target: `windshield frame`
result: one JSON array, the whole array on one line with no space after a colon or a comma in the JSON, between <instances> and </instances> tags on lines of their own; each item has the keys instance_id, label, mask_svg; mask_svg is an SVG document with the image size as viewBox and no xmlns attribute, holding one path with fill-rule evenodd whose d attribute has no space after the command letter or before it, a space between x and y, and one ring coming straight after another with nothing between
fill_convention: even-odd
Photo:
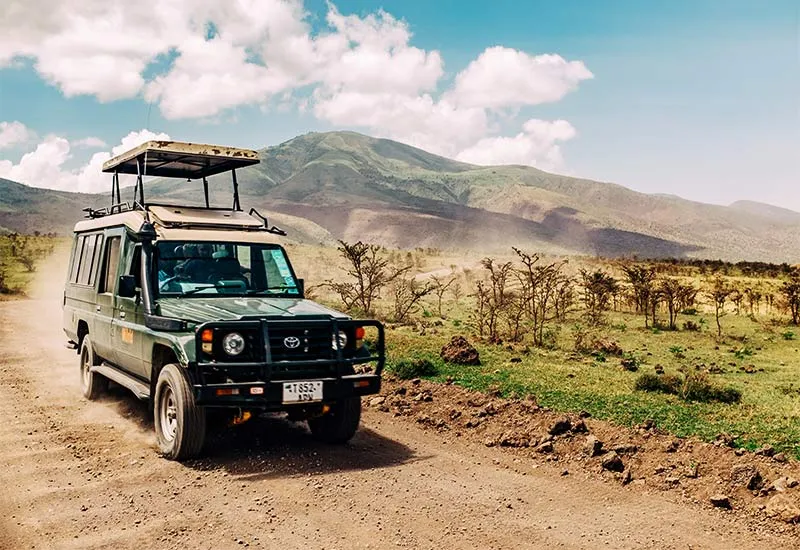
<instances>
[{"instance_id":1,"label":"windshield frame","mask_svg":"<svg viewBox=\"0 0 800 550\"><path fill-rule=\"evenodd\" d=\"M215 298L219 297L224 298L287 298L302 299L300 278L296 274L288 253L281 244L272 242L247 241L216 239L184 239L159 239L153 243L152 253L153 257L151 278L154 282L154 299ZM188 243L195 245L229 245L237 247L256 247L262 250L280 250L295 286L282 290L275 290L263 289L254 292L254 289L247 289L242 292L216 292L190 291L185 293L165 292L160 289L164 281L159 280L160 244L184 245ZM191 284L208 285L208 288L215 288L212 283L195 282Z\"/></svg>"}]
</instances>

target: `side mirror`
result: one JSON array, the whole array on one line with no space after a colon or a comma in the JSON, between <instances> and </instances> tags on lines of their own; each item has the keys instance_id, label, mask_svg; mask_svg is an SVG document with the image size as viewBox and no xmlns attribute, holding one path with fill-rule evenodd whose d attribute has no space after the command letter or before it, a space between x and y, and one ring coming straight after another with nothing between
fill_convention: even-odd
<instances>
[{"instance_id":1,"label":"side mirror","mask_svg":"<svg viewBox=\"0 0 800 550\"><path fill-rule=\"evenodd\" d=\"M119 277L118 293L117 293L120 297L133 298L136 296L136 281L134 275L123 275Z\"/></svg>"},{"instance_id":2,"label":"side mirror","mask_svg":"<svg viewBox=\"0 0 800 550\"><path fill-rule=\"evenodd\" d=\"M298 291L301 297L305 297L305 283L303 278L299 278L298 280L297 278L297 285Z\"/></svg>"}]
</instances>

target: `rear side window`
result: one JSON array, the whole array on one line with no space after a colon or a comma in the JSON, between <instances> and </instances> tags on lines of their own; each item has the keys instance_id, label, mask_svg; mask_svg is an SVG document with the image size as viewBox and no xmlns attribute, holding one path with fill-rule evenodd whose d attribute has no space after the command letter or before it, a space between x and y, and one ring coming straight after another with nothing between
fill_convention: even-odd
<instances>
[{"instance_id":1,"label":"rear side window","mask_svg":"<svg viewBox=\"0 0 800 550\"><path fill-rule=\"evenodd\" d=\"M119 261L120 236L110 237L106 242L106 248L103 267L100 291L101 293L112 292L117 277Z\"/></svg>"},{"instance_id":2,"label":"rear side window","mask_svg":"<svg viewBox=\"0 0 800 550\"><path fill-rule=\"evenodd\" d=\"M82 252L85 239L85 236L81 235L77 237L70 275L70 282L77 283L79 273L79 269L80 261L82 256Z\"/></svg>"},{"instance_id":3,"label":"rear side window","mask_svg":"<svg viewBox=\"0 0 800 550\"><path fill-rule=\"evenodd\" d=\"M102 234L80 235L76 240L76 246L70 273L70 282L81 285L90 286L94 286L97 275L102 247L103 239Z\"/></svg>"},{"instance_id":4,"label":"rear side window","mask_svg":"<svg viewBox=\"0 0 800 550\"><path fill-rule=\"evenodd\" d=\"M87 235L82 248L82 254L81 254L78 278L78 284L83 285L89 285L89 280L91 273L93 255L97 237L97 235Z\"/></svg>"}]
</instances>

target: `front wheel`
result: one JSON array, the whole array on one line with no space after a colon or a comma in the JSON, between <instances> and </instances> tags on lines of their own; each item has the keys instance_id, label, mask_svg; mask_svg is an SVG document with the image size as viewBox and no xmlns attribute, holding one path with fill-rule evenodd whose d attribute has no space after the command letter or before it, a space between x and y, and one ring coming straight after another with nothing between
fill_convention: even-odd
<instances>
[{"instance_id":1,"label":"front wheel","mask_svg":"<svg viewBox=\"0 0 800 550\"><path fill-rule=\"evenodd\" d=\"M84 397L90 400L95 400L108 390L108 379L97 373L91 371L91 367L99 364L99 359L93 351L93 347L88 334L83 337L81 344L80 361L80 368L81 374L80 378L82 393Z\"/></svg>"},{"instance_id":2,"label":"front wheel","mask_svg":"<svg viewBox=\"0 0 800 550\"><path fill-rule=\"evenodd\" d=\"M205 409L197 406L186 370L175 364L166 364L161 371L156 384L154 402L154 423L159 451L166 458L173 460L182 460L194 457L202 450L206 434L206 418Z\"/></svg>"},{"instance_id":3,"label":"front wheel","mask_svg":"<svg viewBox=\"0 0 800 550\"><path fill-rule=\"evenodd\" d=\"M350 440L357 430L360 422L361 408L361 396L353 396L339 401L331 407L329 412L321 416L308 419L308 425L313 436L317 439L326 443L335 444L343 444Z\"/></svg>"}]
</instances>

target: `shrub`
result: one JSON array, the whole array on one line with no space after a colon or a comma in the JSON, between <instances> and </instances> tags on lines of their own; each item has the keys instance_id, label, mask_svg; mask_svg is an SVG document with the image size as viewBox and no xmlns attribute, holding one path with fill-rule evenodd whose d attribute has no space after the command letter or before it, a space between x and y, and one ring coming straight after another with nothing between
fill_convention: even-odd
<instances>
[{"instance_id":1,"label":"shrub","mask_svg":"<svg viewBox=\"0 0 800 550\"><path fill-rule=\"evenodd\" d=\"M719 387L711 381L707 374L702 373L690 373L683 377L675 375L658 375L647 373L640 375L635 382L634 389L640 391L657 392L675 395L685 401L709 402L716 401L724 403L737 403L741 401L741 393L738 389L731 387Z\"/></svg>"},{"instance_id":2,"label":"shrub","mask_svg":"<svg viewBox=\"0 0 800 550\"><path fill-rule=\"evenodd\" d=\"M409 379L430 376L435 376L438 372L437 368L429 359L423 358L417 358L415 359L403 359L391 365L390 370L397 376L402 379Z\"/></svg>"},{"instance_id":3,"label":"shrub","mask_svg":"<svg viewBox=\"0 0 800 550\"><path fill-rule=\"evenodd\" d=\"M683 329L687 331L691 331L698 332L701 330L701 325L691 320L689 320L683 323Z\"/></svg>"},{"instance_id":4,"label":"shrub","mask_svg":"<svg viewBox=\"0 0 800 550\"><path fill-rule=\"evenodd\" d=\"M738 403L741 399L741 392L735 388L729 387L721 388L717 386L711 381L706 373L691 373L685 377L681 390L680 397L687 401L693 401L706 402L717 401L725 403Z\"/></svg>"},{"instance_id":5,"label":"shrub","mask_svg":"<svg viewBox=\"0 0 800 550\"><path fill-rule=\"evenodd\" d=\"M787 330L781 334L784 340L794 340L795 338L795 334L792 330Z\"/></svg>"},{"instance_id":6,"label":"shrub","mask_svg":"<svg viewBox=\"0 0 800 550\"><path fill-rule=\"evenodd\" d=\"M669 352L673 354L675 358L680 359L686 358L684 353L686 351L680 346L672 346L669 348Z\"/></svg>"},{"instance_id":7,"label":"shrub","mask_svg":"<svg viewBox=\"0 0 800 550\"><path fill-rule=\"evenodd\" d=\"M641 360L633 354L629 352L625 352L621 360L621 365L625 370L632 371L637 371L641 363Z\"/></svg>"},{"instance_id":8,"label":"shrub","mask_svg":"<svg viewBox=\"0 0 800 550\"><path fill-rule=\"evenodd\" d=\"M655 374L647 373L642 373L636 380L634 386L635 390L653 392L662 391L661 377Z\"/></svg>"}]
</instances>

